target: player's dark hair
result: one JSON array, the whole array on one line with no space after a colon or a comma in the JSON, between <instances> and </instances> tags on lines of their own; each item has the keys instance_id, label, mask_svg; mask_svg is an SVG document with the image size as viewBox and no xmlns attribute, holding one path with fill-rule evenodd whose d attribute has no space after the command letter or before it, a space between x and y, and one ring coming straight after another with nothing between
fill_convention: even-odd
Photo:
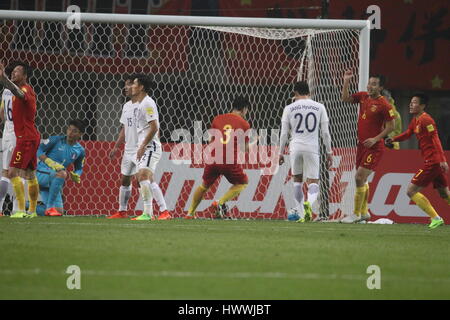
<instances>
[{"instance_id":1,"label":"player's dark hair","mask_svg":"<svg viewBox=\"0 0 450 320\"><path fill-rule=\"evenodd\" d=\"M151 80L148 76L138 74L135 78L141 86L142 84L143 86L144 91L148 94L152 93L153 90L156 89L157 86L155 82Z\"/></svg>"},{"instance_id":2,"label":"player's dark hair","mask_svg":"<svg viewBox=\"0 0 450 320\"><path fill-rule=\"evenodd\" d=\"M10 77L12 72L14 68L18 66L22 66L24 71L24 73L27 77L27 79L30 79L32 75L33 72L33 68L31 66L26 63L22 61L12 61L5 69L5 71L8 77Z\"/></svg>"},{"instance_id":3,"label":"player's dark hair","mask_svg":"<svg viewBox=\"0 0 450 320\"><path fill-rule=\"evenodd\" d=\"M384 88L386 83L386 79L385 76L384 76L380 74L372 74L374 75L370 75L369 78L377 78L379 81L379 86Z\"/></svg>"},{"instance_id":4,"label":"player's dark hair","mask_svg":"<svg viewBox=\"0 0 450 320\"><path fill-rule=\"evenodd\" d=\"M84 133L85 131L85 125L84 121L77 119L73 119L69 122L69 126L71 125L76 127L80 132Z\"/></svg>"},{"instance_id":5,"label":"player's dark hair","mask_svg":"<svg viewBox=\"0 0 450 320\"><path fill-rule=\"evenodd\" d=\"M129 81L133 82L136 78L141 77L145 77L145 75L136 73L134 74L130 74L126 75L123 81L125 81L123 82Z\"/></svg>"},{"instance_id":6,"label":"player's dark hair","mask_svg":"<svg viewBox=\"0 0 450 320\"><path fill-rule=\"evenodd\" d=\"M294 84L294 92L296 92L300 95L309 95L310 93L309 86L307 82L305 81L299 81Z\"/></svg>"},{"instance_id":7,"label":"player's dark hair","mask_svg":"<svg viewBox=\"0 0 450 320\"><path fill-rule=\"evenodd\" d=\"M418 93L413 94L411 98L414 97L415 97L419 98L420 102L420 104L425 104L423 105L428 106L429 99L428 95L424 94L426 93L420 92L416 92Z\"/></svg>"},{"instance_id":8,"label":"player's dark hair","mask_svg":"<svg viewBox=\"0 0 450 320\"><path fill-rule=\"evenodd\" d=\"M249 101L246 97L242 96L236 96L233 101L232 106L234 110L242 111L244 108L248 108L250 107L250 103Z\"/></svg>"}]
</instances>

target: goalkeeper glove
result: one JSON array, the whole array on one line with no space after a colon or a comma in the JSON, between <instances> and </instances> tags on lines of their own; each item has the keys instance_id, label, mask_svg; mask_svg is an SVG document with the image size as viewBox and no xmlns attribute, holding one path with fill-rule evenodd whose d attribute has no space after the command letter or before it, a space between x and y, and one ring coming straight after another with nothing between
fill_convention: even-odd
<instances>
[{"instance_id":1,"label":"goalkeeper glove","mask_svg":"<svg viewBox=\"0 0 450 320\"><path fill-rule=\"evenodd\" d=\"M70 175L73 182L78 183L80 183L81 178L79 177L81 176L73 171L70 171Z\"/></svg>"},{"instance_id":2,"label":"goalkeeper glove","mask_svg":"<svg viewBox=\"0 0 450 320\"><path fill-rule=\"evenodd\" d=\"M391 138L386 138L384 141L385 146L390 149L394 148L393 139Z\"/></svg>"},{"instance_id":3,"label":"goalkeeper glove","mask_svg":"<svg viewBox=\"0 0 450 320\"><path fill-rule=\"evenodd\" d=\"M56 171L65 170L65 167L61 164L47 157L44 161L50 168Z\"/></svg>"}]
</instances>

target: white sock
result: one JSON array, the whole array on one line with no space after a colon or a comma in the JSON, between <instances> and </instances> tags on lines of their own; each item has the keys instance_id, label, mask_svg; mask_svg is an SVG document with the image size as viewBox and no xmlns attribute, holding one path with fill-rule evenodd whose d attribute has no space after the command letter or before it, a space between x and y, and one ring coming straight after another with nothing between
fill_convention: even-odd
<instances>
[{"instance_id":1,"label":"white sock","mask_svg":"<svg viewBox=\"0 0 450 320\"><path fill-rule=\"evenodd\" d=\"M153 196L151 188L151 184L149 180L145 180L140 182L140 191L144 206L144 209L143 214L148 214L151 218L153 215L153 206L152 204Z\"/></svg>"},{"instance_id":2,"label":"white sock","mask_svg":"<svg viewBox=\"0 0 450 320\"><path fill-rule=\"evenodd\" d=\"M127 211L128 207L128 202L131 196L132 192L132 187L131 185L129 186L121 186L119 190L119 211Z\"/></svg>"},{"instance_id":3,"label":"white sock","mask_svg":"<svg viewBox=\"0 0 450 320\"><path fill-rule=\"evenodd\" d=\"M300 218L303 218L304 216L303 197L303 183L299 182L295 182L293 183L294 189L294 198L296 202L297 206L296 208L300 216Z\"/></svg>"},{"instance_id":4,"label":"white sock","mask_svg":"<svg viewBox=\"0 0 450 320\"><path fill-rule=\"evenodd\" d=\"M159 207L160 212L167 210L167 206L163 195L161 190L159 186L156 182L152 182L151 185L151 189L154 197Z\"/></svg>"},{"instance_id":5,"label":"white sock","mask_svg":"<svg viewBox=\"0 0 450 320\"><path fill-rule=\"evenodd\" d=\"M315 201L316 201L319 194L319 185L315 183L310 183L308 187L308 202L310 203L311 207Z\"/></svg>"}]
</instances>

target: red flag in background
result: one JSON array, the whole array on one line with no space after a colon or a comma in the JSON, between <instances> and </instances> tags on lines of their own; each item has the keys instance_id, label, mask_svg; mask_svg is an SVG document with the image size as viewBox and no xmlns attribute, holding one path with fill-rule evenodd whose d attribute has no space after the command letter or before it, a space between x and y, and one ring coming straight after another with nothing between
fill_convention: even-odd
<instances>
[{"instance_id":1,"label":"red flag in background","mask_svg":"<svg viewBox=\"0 0 450 320\"><path fill-rule=\"evenodd\" d=\"M450 90L450 75L448 71L450 46L450 12L448 0L406 0L402 1L380 0L342 0L330 2L329 15L330 19L366 19L371 15L366 13L368 6L376 4L380 9L381 29L372 29L371 34L371 59L370 72L384 74L387 78L389 88L404 90Z\"/></svg>"}]
</instances>

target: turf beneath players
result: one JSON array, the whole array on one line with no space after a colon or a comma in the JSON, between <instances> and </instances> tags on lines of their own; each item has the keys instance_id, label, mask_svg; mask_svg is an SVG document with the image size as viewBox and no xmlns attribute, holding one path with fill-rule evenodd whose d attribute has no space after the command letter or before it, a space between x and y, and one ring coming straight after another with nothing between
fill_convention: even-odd
<instances>
[{"instance_id":1,"label":"turf beneath players","mask_svg":"<svg viewBox=\"0 0 450 320\"><path fill-rule=\"evenodd\" d=\"M166 221L135 221L116 219L72 217L55 218L41 217L30 220L0 218L0 299L276 299L450 299L450 264L449 225L430 230L425 225L347 225L327 223L301 224L283 221L170 220ZM69 275L65 271L72 264L81 268L81 290L69 290L66 285ZM368 290L367 285L367 268L372 265L380 266L381 273L381 289Z\"/></svg>"}]
</instances>

